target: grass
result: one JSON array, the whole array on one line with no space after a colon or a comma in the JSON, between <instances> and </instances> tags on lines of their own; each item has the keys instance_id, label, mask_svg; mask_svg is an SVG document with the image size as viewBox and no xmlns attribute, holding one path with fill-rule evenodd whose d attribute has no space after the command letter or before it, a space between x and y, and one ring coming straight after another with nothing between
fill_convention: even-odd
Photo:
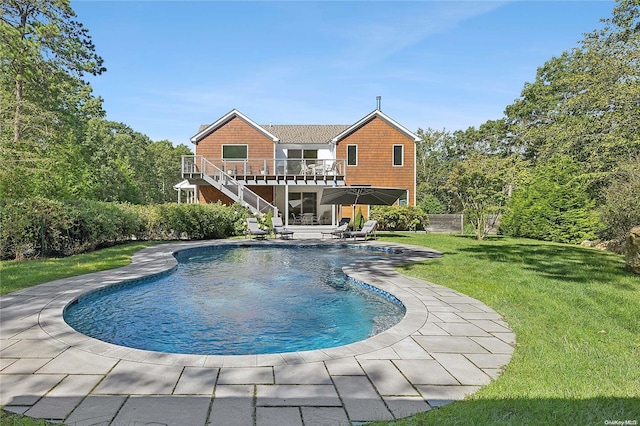
<instances>
[{"instance_id":1,"label":"grass","mask_svg":"<svg viewBox=\"0 0 640 426\"><path fill-rule=\"evenodd\" d=\"M401 267L400 272L452 288L484 302L502 314L517 335L517 345L512 360L500 377L465 400L405 419L377 424L390 426L466 424L483 425L553 425L557 424L604 425L606 421L640 421L640 277L625 270L622 256L587 248L520 239L497 238L482 242L466 237L432 234L394 234L382 236L383 240L431 247L444 253L444 257ZM2 262L2 293L58 278L121 266L129 263L131 254L151 243L134 243L68 258L25 262ZM0 413L0 426L19 425L29 426L47 424L19 416L8 416Z\"/></svg>"},{"instance_id":2,"label":"grass","mask_svg":"<svg viewBox=\"0 0 640 426\"><path fill-rule=\"evenodd\" d=\"M26 261L0 261L0 295L2 295L45 282L124 266L130 263L132 254L146 247L156 244L158 242L136 242L123 244L83 254L62 258L51 258Z\"/></svg>"},{"instance_id":3,"label":"grass","mask_svg":"<svg viewBox=\"0 0 640 426\"><path fill-rule=\"evenodd\" d=\"M501 377L465 400L402 420L379 424L392 425L440 425L444 424L513 425L562 424L604 425L606 421L634 421L640 423L640 276L627 272L621 256L588 248L521 239L497 238L482 242L466 237L431 234L401 234L383 237L384 240L431 247L444 253L443 258L404 266L398 269L403 273L454 289L484 302L500 313L516 333L517 345L512 360Z\"/></svg>"}]
</instances>

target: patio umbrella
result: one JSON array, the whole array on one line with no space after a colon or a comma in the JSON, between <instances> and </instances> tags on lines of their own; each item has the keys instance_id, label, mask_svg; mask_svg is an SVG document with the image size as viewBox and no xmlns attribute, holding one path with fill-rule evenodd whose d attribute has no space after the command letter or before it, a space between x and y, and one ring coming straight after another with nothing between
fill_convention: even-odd
<instances>
[{"instance_id":1,"label":"patio umbrella","mask_svg":"<svg viewBox=\"0 0 640 426\"><path fill-rule=\"evenodd\" d=\"M402 196L406 194L406 189L398 188L393 188L366 186L346 186L342 187L331 187L323 188L320 204L354 205L358 204L365 205L392 205Z\"/></svg>"}]
</instances>

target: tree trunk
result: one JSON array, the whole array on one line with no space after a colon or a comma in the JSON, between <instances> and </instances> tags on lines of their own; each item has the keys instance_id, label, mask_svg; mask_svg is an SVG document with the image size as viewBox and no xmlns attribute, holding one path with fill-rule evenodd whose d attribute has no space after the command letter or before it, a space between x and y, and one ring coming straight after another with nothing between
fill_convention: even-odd
<instances>
[{"instance_id":1,"label":"tree trunk","mask_svg":"<svg viewBox=\"0 0 640 426\"><path fill-rule=\"evenodd\" d=\"M13 128L14 126L14 144L17 144L20 139L21 135L22 118L22 113L23 91L24 83L21 74L16 80L16 91L15 102L16 100ZM21 73L24 72L24 66L21 66Z\"/></svg>"}]
</instances>

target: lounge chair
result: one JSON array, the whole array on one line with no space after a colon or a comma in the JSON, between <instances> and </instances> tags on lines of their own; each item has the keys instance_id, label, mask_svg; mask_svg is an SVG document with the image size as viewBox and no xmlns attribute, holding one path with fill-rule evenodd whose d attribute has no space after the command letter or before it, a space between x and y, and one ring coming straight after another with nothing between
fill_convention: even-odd
<instances>
[{"instance_id":1,"label":"lounge chair","mask_svg":"<svg viewBox=\"0 0 640 426\"><path fill-rule=\"evenodd\" d=\"M323 239L325 235L329 235L338 238L342 238L344 237L344 233L347 232L348 228L348 222L347 222L331 230L325 231L321 231L322 237Z\"/></svg>"},{"instance_id":2,"label":"lounge chair","mask_svg":"<svg viewBox=\"0 0 640 426\"><path fill-rule=\"evenodd\" d=\"M261 239L265 239L268 234L269 233L259 228L259 225L256 218L252 217L250 217L246 219L247 227L247 233L250 237L252 235L256 237L254 238Z\"/></svg>"},{"instance_id":3,"label":"lounge chair","mask_svg":"<svg viewBox=\"0 0 640 426\"><path fill-rule=\"evenodd\" d=\"M294 232L285 228L282 221L282 218L278 216L279 217L272 217L272 223L274 230L275 234L280 236L283 239L292 239L293 237Z\"/></svg>"},{"instance_id":4,"label":"lounge chair","mask_svg":"<svg viewBox=\"0 0 640 426\"><path fill-rule=\"evenodd\" d=\"M363 226L361 230L357 231L352 231L345 233L345 238L349 238L353 237L354 241L359 237L361 237L366 241L369 236L373 236L374 239L376 239L376 233L375 233L377 226L377 221L373 220L368 220Z\"/></svg>"}]
</instances>

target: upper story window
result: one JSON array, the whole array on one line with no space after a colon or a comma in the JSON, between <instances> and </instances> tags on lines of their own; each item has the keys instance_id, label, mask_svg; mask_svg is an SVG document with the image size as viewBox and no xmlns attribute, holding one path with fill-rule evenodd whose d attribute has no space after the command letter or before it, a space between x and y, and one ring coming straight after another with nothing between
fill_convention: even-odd
<instances>
[{"instance_id":1,"label":"upper story window","mask_svg":"<svg viewBox=\"0 0 640 426\"><path fill-rule=\"evenodd\" d=\"M403 166L404 164L404 146L402 145L394 145L393 148L393 166Z\"/></svg>"},{"instance_id":2,"label":"upper story window","mask_svg":"<svg viewBox=\"0 0 640 426\"><path fill-rule=\"evenodd\" d=\"M308 165L318 158L318 149L288 149L287 154L287 158L292 159L299 159L312 160L308 161Z\"/></svg>"},{"instance_id":3,"label":"upper story window","mask_svg":"<svg viewBox=\"0 0 640 426\"><path fill-rule=\"evenodd\" d=\"M246 160L248 157L248 145L222 145L222 158L226 160Z\"/></svg>"},{"instance_id":4,"label":"upper story window","mask_svg":"<svg viewBox=\"0 0 640 426\"><path fill-rule=\"evenodd\" d=\"M357 166L357 145L347 145L347 165L350 166Z\"/></svg>"}]
</instances>

